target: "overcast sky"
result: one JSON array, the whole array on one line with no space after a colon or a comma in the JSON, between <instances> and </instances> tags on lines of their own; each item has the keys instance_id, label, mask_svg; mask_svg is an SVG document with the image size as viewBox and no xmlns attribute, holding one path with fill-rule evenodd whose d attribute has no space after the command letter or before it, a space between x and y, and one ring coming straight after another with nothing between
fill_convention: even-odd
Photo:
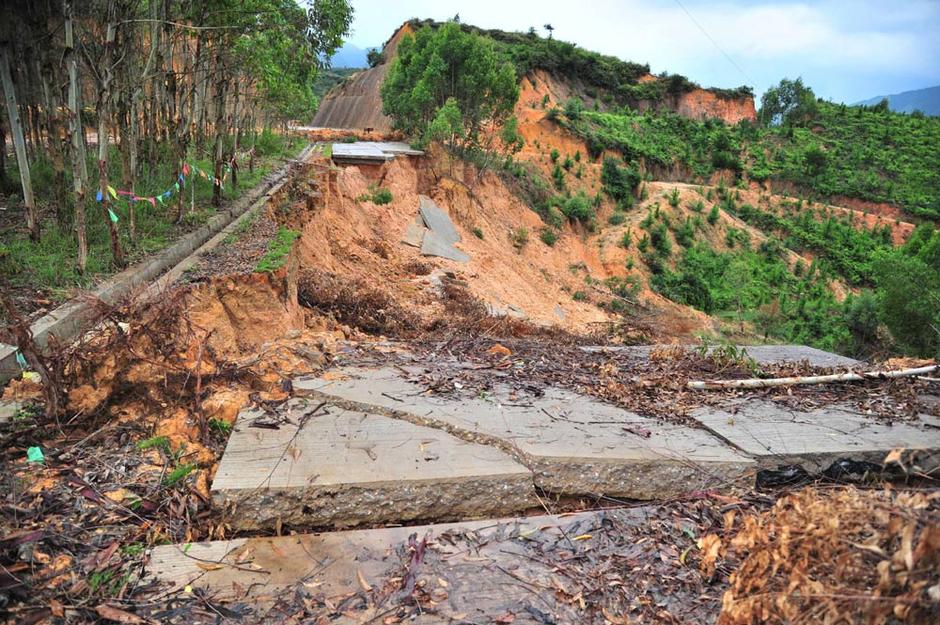
<instances>
[{"instance_id":1,"label":"overcast sky","mask_svg":"<svg viewBox=\"0 0 940 625\"><path fill-rule=\"evenodd\" d=\"M356 13L350 42L363 48L382 44L399 24L413 17L447 20L459 12L462 21L487 28L525 31L549 23L555 27L555 37L576 43L582 47L633 61L649 63L653 72L681 73L706 86L728 87L750 84L758 95L784 77L802 77L821 97L850 103L871 97L940 84L940 0L825 0L817 2L727 0L721 3L695 0L352 0Z\"/></svg>"}]
</instances>

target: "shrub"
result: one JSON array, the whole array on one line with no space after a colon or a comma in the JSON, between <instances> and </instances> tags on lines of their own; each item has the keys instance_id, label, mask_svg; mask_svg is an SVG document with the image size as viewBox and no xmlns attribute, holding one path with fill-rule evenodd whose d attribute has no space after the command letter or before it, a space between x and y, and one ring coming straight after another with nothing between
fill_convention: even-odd
<instances>
[{"instance_id":1,"label":"shrub","mask_svg":"<svg viewBox=\"0 0 940 625\"><path fill-rule=\"evenodd\" d=\"M716 224L719 218L720 212L719 214L719 209L717 204L712 206L712 207L706 218L709 224L714 225Z\"/></svg>"},{"instance_id":2,"label":"shrub","mask_svg":"<svg viewBox=\"0 0 940 625\"><path fill-rule=\"evenodd\" d=\"M572 196L564 200L560 207L563 214L570 219L575 219L585 223L589 222L594 216L594 212L590 201L583 191L579 191L577 195Z\"/></svg>"},{"instance_id":3,"label":"shrub","mask_svg":"<svg viewBox=\"0 0 940 625\"><path fill-rule=\"evenodd\" d=\"M561 191L565 189L565 181L564 172L560 166L556 164L553 169L552 174L554 185L557 190Z\"/></svg>"},{"instance_id":4,"label":"shrub","mask_svg":"<svg viewBox=\"0 0 940 625\"><path fill-rule=\"evenodd\" d=\"M390 203L393 198L392 193L387 188L370 185L368 192L357 197L357 202L370 201L378 205L384 205Z\"/></svg>"},{"instance_id":5,"label":"shrub","mask_svg":"<svg viewBox=\"0 0 940 625\"><path fill-rule=\"evenodd\" d=\"M701 200L697 200L692 202L687 207L694 212L698 213L702 213L704 210L704 204Z\"/></svg>"},{"instance_id":6,"label":"shrub","mask_svg":"<svg viewBox=\"0 0 940 625\"><path fill-rule=\"evenodd\" d=\"M690 247L694 241L694 227L691 218L687 218L681 226L675 230L676 241L683 247Z\"/></svg>"},{"instance_id":7,"label":"shrub","mask_svg":"<svg viewBox=\"0 0 940 625\"><path fill-rule=\"evenodd\" d=\"M517 250L520 250L528 243L529 237L528 229L523 226L521 226L510 233L510 237L512 244Z\"/></svg>"},{"instance_id":8,"label":"shrub","mask_svg":"<svg viewBox=\"0 0 940 625\"><path fill-rule=\"evenodd\" d=\"M547 224L556 228L561 228L564 224L565 220L565 216L557 206L551 204L546 211L545 221Z\"/></svg>"},{"instance_id":9,"label":"shrub","mask_svg":"<svg viewBox=\"0 0 940 625\"><path fill-rule=\"evenodd\" d=\"M576 121L580 118L584 110L583 102L577 98L570 98L565 105L565 115L569 120Z\"/></svg>"},{"instance_id":10,"label":"shrub","mask_svg":"<svg viewBox=\"0 0 940 625\"><path fill-rule=\"evenodd\" d=\"M634 169L620 166L613 157L605 157L602 166L601 181L605 191L608 195L620 204L626 204L629 208L633 203L633 195L640 182L639 173Z\"/></svg>"},{"instance_id":11,"label":"shrub","mask_svg":"<svg viewBox=\"0 0 940 625\"><path fill-rule=\"evenodd\" d=\"M557 233L552 227L546 227L541 230L540 234L540 238L543 243L549 246L553 246L557 241L558 237Z\"/></svg>"},{"instance_id":12,"label":"shrub","mask_svg":"<svg viewBox=\"0 0 940 625\"><path fill-rule=\"evenodd\" d=\"M572 296L573 299L580 302L587 301L588 297L586 293L582 291L576 291Z\"/></svg>"},{"instance_id":13,"label":"shrub","mask_svg":"<svg viewBox=\"0 0 940 625\"><path fill-rule=\"evenodd\" d=\"M473 233L477 238L481 240L484 239L484 234L481 228L477 227L473 227Z\"/></svg>"},{"instance_id":14,"label":"shrub","mask_svg":"<svg viewBox=\"0 0 940 625\"><path fill-rule=\"evenodd\" d=\"M863 290L858 296L849 295L844 304L845 321L852 338L851 351L857 356L866 356L872 354L879 342L879 312L877 298L871 290Z\"/></svg>"},{"instance_id":15,"label":"shrub","mask_svg":"<svg viewBox=\"0 0 940 625\"><path fill-rule=\"evenodd\" d=\"M667 196L667 199L670 206L674 208L678 208L680 201L680 194L678 189L674 188Z\"/></svg>"},{"instance_id":16,"label":"shrub","mask_svg":"<svg viewBox=\"0 0 940 625\"><path fill-rule=\"evenodd\" d=\"M393 198L392 194L389 189L382 187L384 188L378 188L372 195L372 200L375 204L379 205L383 205L387 204L391 202Z\"/></svg>"},{"instance_id":17,"label":"shrub","mask_svg":"<svg viewBox=\"0 0 940 625\"><path fill-rule=\"evenodd\" d=\"M620 244L624 249L629 249L631 245L632 241L632 229L628 228L621 239Z\"/></svg>"},{"instance_id":18,"label":"shrub","mask_svg":"<svg viewBox=\"0 0 940 625\"><path fill-rule=\"evenodd\" d=\"M614 211L608 218L608 223L611 225L620 225L625 221L626 217L624 213L619 211Z\"/></svg>"},{"instance_id":19,"label":"shrub","mask_svg":"<svg viewBox=\"0 0 940 625\"><path fill-rule=\"evenodd\" d=\"M671 254L672 244L669 235L668 229L665 224L660 222L651 228L650 233L650 241L655 252L663 257L667 257Z\"/></svg>"}]
</instances>

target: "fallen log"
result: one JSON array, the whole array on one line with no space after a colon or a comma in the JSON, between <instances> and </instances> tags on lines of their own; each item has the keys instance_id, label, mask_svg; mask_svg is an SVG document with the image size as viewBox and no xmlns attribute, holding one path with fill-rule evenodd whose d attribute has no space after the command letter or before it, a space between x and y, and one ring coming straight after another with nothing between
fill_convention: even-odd
<instances>
[{"instance_id":1,"label":"fallen log","mask_svg":"<svg viewBox=\"0 0 940 625\"><path fill-rule=\"evenodd\" d=\"M734 380L696 381L688 381L687 387L694 390L745 389L765 388L769 387L862 381L866 379L889 379L918 376L935 372L940 370L940 364L922 367L891 371L850 372L838 374L774 378L761 379L757 378Z\"/></svg>"}]
</instances>

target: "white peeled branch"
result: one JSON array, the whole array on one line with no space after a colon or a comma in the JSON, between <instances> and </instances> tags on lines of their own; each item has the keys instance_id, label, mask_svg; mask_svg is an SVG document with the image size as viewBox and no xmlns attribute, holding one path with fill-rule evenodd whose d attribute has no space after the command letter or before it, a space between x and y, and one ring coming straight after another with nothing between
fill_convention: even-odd
<instances>
[{"instance_id":1,"label":"white peeled branch","mask_svg":"<svg viewBox=\"0 0 940 625\"><path fill-rule=\"evenodd\" d=\"M687 387L694 390L738 389L748 389L796 385L822 384L826 383L862 381L866 379L889 379L924 375L940 370L940 365L932 365L922 367L890 371L850 372L846 373L815 376L803 376L761 379L757 378L733 380L699 381L688 381Z\"/></svg>"}]
</instances>

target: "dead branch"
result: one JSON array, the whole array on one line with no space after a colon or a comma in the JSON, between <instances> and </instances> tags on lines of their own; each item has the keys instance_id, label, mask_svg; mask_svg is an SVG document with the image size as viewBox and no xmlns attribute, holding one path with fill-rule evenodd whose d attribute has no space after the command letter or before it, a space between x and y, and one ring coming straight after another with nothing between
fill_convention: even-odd
<instances>
[{"instance_id":1,"label":"dead branch","mask_svg":"<svg viewBox=\"0 0 940 625\"><path fill-rule=\"evenodd\" d=\"M9 321L9 325L6 331L0 332L0 337L7 341L6 334L10 335L12 342L23 356L28 364L41 378L45 402L45 414L51 418L59 413L61 377L54 366L47 366L47 362L35 341L29 324L21 315L14 304L10 295L12 291L4 279L0 284L0 306Z\"/></svg>"},{"instance_id":2,"label":"dead branch","mask_svg":"<svg viewBox=\"0 0 940 625\"><path fill-rule=\"evenodd\" d=\"M868 379L891 379L924 375L940 370L940 365L933 365L923 367L891 371L850 372L846 373L826 375L773 378L764 379L754 378L737 380L689 381L686 386L693 390L744 389L750 389L783 386L851 382L862 381Z\"/></svg>"}]
</instances>

